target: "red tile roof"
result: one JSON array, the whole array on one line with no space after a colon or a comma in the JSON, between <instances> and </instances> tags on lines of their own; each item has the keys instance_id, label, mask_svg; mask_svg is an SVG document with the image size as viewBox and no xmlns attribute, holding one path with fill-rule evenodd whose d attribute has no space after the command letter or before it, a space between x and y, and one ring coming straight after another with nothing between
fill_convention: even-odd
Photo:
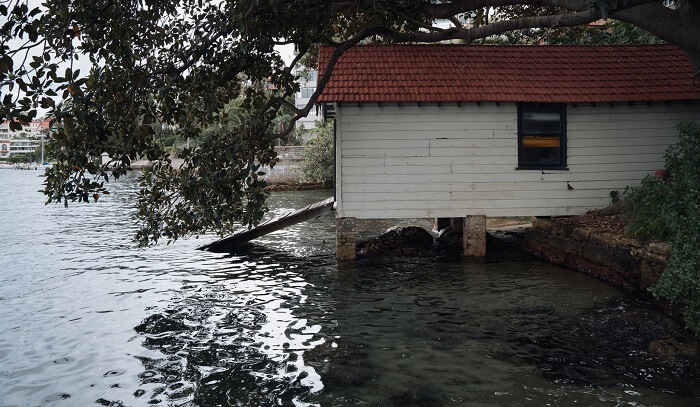
<instances>
[{"instance_id":1,"label":"red tile roof","mask_svg":"<svg viewBox=\"0 0 700 407\"><path fill-rule=\"evenodd\" d=\"M591 103L649 101L700 100L700 81L693 85L693 68L686 54L672 45L583 45L561 46L509 46L491 45L395 44L391 45L364 45L351 48L337 62L330 81L319 98L318 102L452 102L461 101ZM319 79L333 50L331 47L321 47L319 62Z\"/></svg>"}]
</instances>

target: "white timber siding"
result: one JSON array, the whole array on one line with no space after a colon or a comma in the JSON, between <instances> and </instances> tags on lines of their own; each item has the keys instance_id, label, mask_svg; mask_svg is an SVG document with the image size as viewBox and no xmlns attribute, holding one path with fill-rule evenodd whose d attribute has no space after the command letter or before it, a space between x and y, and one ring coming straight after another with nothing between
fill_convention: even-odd
<instances>
[{"instance_id":1,"label":"white timber siding","mask_svg":"<svg viewBox=\"0 0 700 407\"><path fill-rule=\"evenodd\" d=\"M644 176L664 166L663 154L667 147L677 141L676 125L683 120L700 121L700 104L629 104L567 106L567 170L536 170L516 169L518 161L517 104L465 103L461 107L454 104L393 105L383 104L342 105L336 108L336 180L337 216L363 219L457 217L481 214L489 216L556 216L581 214L591 209L610 205L610 190L623 191L627 185L638 185Z\"/></svg>"}]
</instances>

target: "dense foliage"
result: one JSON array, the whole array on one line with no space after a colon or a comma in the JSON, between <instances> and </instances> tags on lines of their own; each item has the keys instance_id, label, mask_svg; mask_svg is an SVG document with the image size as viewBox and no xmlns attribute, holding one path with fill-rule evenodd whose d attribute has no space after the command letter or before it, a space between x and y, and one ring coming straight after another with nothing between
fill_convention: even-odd
<instances>
[{"instance_id":1,"label":"dense foliage","mask_svg":"<svg viewBox=\"0 0 700 407\"><path fill-rule=\"evenodd\" d=\"M347 50L361 42L431 42L459 40L467 43L516 30L581 26L607 16L637 25L682 48L700 69L700 19L696 1L682 1L675 9L664 7L659 0L543 0L531 1L471 0L433 1L429 0L327 1L305 0L45 0L39 8L24 0L5 0L0 2L0 116L15 130L45 110L55 119L55 129L48 146L57 165L47 171L44 192L50 202L90 201L105 192L104 182L123 176L134 159L156 160L155 168L145 173L137 209L144 228L138 237L142 243L209 230L224 232L235 222L256 223L261 217L265 202L257 172L261 166L275 163L273 145L292 131L294 121L308 114L329 78L336 61ZM288 100L299 88L295 76L301 61L314 66L312 55L320 43L335 47L313 96L305 107L297 107ZM466 19L489 21L478 10L517 5L537 6L542 12L535 15L517 15L487 24L462 24ZM225 122L225 105L240 97L241 122L223 133L206 131ZM168 153L177 141L190 140L192 148L182 154L185 162L181 170L171 169ZM289 64L284 63L279 46L293 46L298 56ZM91 158L106 152L113 159L103 166ZM284 110L291 118L281 128L274 123ZM448 28L432 26L437 19L448 19L455 26Z\"/></svg>"},{"instance_id":2,"label":"dense foliage","mask_svg":"<svg viewBox=\"0 0 700 407\"><path fill-rule=\"evenodd\" d=\"M334 125L332 120L325 123L317 122L317 127L311 130L313 137L309 142L304 150L299 169L301 173L301 180L304 182L311 182L322 183L328 185L332 182L334 165L334 137L333 133Z\"/></svg>"},{"instance_id":3,"label":"dense foliage","mask_svg":"<svg viewBox=\"0 0 700 407\"><path fill-rule=\"evenodd\" d=\"M669 148L665 154L666 168L670 175L667 181L648 175L639 187L629 188L626 194L632 205L629 214L631 218L629 230L638 236L654 238L669 242L671 254L664 272L659 283L652 290L654 294L682 305L687 326L700 336L700 124L692 122L685 122L678 125L679 139L677 144Z\"/></svg>"}]
</instances>

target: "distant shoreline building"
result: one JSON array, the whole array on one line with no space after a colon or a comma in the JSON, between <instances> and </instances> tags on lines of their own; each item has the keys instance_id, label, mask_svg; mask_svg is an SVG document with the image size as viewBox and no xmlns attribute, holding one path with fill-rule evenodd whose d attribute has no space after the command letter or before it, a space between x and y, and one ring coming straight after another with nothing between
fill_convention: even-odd
<instances>
[{"instance_id":1,"label":"distant shoreline building","mask_svg":"<svg viewBox=\"0 0 700 407\"><path fill-rule=\"evenodd\" d=\"M317 70L308 70L306 75L302 75L299 81L300 89L295 96L295 106L300 109L305 108L311 97L316 90L317 74ZM313 108L306 117L299 119L296 123L297 128L303 126L302 137L303 144L306 144L312 139L311 130L317 127L316 126L315 122L321 119L320 115L317 109Z\"/></svg>"},{"instance_id":2,"label":"distant shoreline building","mask_svg":"<svg viewBox=\"0 0 700 407\"><path fill-rule=\"evenodd\" d=\"M9 122L7 121L0 123L0 159L23 155L33 154L37 149L41 147L41 141L42 135L48 135L50 120L36 120L25 125L18 131L10 129Z\"/></svg>"}]
</instances>

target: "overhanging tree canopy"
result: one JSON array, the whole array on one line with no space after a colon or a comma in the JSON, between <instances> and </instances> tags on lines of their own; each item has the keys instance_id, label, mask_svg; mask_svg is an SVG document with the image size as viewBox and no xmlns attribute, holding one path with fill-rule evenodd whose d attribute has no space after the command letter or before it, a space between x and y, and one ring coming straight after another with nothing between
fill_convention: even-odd
<instances>
[{"instance_id":1,"label":"overhanging tree canopy","mask_svg":"<svg viewBox=\"0 0 700 407\"><path fill-rule=\"evenodd\" d=\"M274 141L290 132L295 120L308 114L330 76L339 55L360 42L433 42L456 39L467 42L520 29L573 27L609 17L633 24L684 50L696 68L700 69L700 1L682 0L669 9L659 0L467 0L463 1L395 0L365 1L275 0L215 1L209 0L79 0L71 1L47 0L42 7L32 7L29 1L0 0L0 87L2 91L1 116L16 126L35 118L39 109L48 109L57 121L50 147L58 165L47 171L45 192L50 202L87 201L104 192L103 182L124 175L131 160L138 156L157 161L143 176L138 208L143 227L138 237L142 243L212 230L224 234L238 222L254 224L264 215L265 184L259 177L260 165L275 163ZM297 67L320 43L336 47L308 105L299 109L287 100L298 90L294 73ZM199 139L198 148L184 151L185 165L174 171L154 131L156 125L172 126L184 138ZM229 132L206 132L207 127L226 119L224 104L241 97L244 114L239 114ZM501 13L509 18L487 24L463 25L465 18L479 22L484 10L496 10L500 7L522 7L535 13ZM293 44L298 54L289 66L282 61L278 46ZM105 152L114 160L100 167L89 158ZM283 109L294 117L281 127L276 119ZM450 29L432 26L435 19L448 19L454 24ZM90 72L82 72L76 67L86 59L92 62Z\"/></svg>"}]
</instances>

